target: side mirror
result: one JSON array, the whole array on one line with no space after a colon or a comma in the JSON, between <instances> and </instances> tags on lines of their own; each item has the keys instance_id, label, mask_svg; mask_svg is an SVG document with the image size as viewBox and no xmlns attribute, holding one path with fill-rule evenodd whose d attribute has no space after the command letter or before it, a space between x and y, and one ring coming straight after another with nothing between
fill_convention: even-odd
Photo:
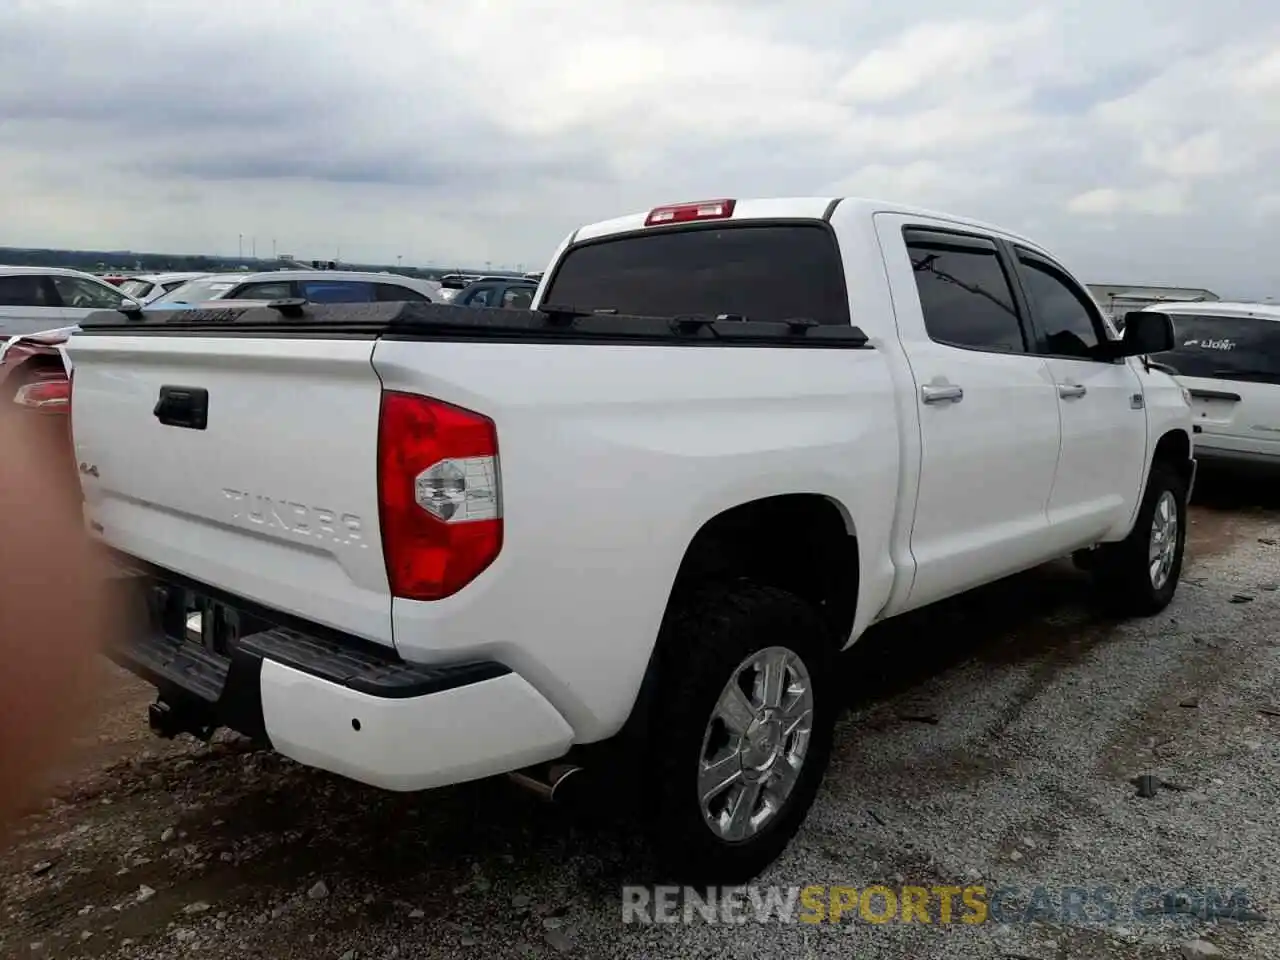
<instances>
[{"instance_id":1,"label":"side mirror","mask_svg":"<svg viewBox=\"0 0 1280 960\"><path fill-rule=\"evenodd\" d=\"M142 317L143 306L140 302L132 298L125 298L117 308L117 311L132 319L136 319Z\"/></svg>"},{"instance_id":2,"label":"side mirror","mask_svg":"<svg viewBox=\"0 0 1280 960\"><path fill-rule=\"evenodd\" d=\"M1122 340L1114 344L1112 354L1116 357L1127 357L1161 353L1171 350L1175 347L1175 335L1172 320L1167 314L1151 311L1131 311L1124 316Z\"/></svg>"}]
</instances>

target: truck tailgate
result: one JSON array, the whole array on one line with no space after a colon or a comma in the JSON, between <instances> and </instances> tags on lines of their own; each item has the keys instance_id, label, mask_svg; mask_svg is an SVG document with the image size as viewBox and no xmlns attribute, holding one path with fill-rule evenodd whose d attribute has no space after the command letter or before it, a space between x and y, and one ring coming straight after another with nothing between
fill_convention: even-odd
<instances>
[{"instance_id":1,"label":"truck tailgate","mask_svg":"<svg viewBox=\"0 0 1280 960\"><path fill-rule=\"evenodd\" d=\"M75 336L68 348L74 367L73 434L89 514L108 544L131 555L241 597L376 642L392 645L391 604L380 536L377 491L377 447L381 384L371 364L373 339L233 336Z\"/></svg>"}]
</instances>

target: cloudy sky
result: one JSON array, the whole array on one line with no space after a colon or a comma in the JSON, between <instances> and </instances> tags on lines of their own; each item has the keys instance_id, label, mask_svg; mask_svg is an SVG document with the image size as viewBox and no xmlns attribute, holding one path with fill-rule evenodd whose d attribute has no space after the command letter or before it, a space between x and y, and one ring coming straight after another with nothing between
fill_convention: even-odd
<instances>
[{"instance_id":1,"label":"cloudy sky","mask_svg":"<svg viewBox=\"0 0 1280 960\"><path fill-rule=\"evenodd\" d=\"M240 234L258 250L366 261L540 266L573 226L670 201L716 196L859 195L916 203L997 221L1052 246L1088 280L1201 284L1235 296L1280 295L1280 6L1266 0L1103 0L872 3L861 0L642 0L288 0L0 0L0 244L235 254Z\"/></svg>"}]
</instances>

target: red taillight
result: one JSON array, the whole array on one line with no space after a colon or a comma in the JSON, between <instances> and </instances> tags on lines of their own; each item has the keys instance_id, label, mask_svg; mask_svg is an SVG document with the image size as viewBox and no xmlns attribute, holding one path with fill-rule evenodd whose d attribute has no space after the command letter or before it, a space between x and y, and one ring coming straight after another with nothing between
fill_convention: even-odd
<instances>
[{"instance_id":1,"label":"red taillight","mask_svg":"<svg viewBox=\"0 0 1280 960\"><path fill-rule=\"evenodd\" d=\"M650 226L703 220L728 218L732 216L736 201L732 199L714 200L667 205L655 208L647 216L644 226Z\"/></svg>"},{"instance_id":2,"label":"red taillight","mask_svg":"<svg viewBox=\"0 0 1280 960\"><path fill-rule=\"evenodd\" d=\"M21 386L15 393L13 400L18 406L43 412L58 413L69 412L71 391L69 379L64 376L57 376L38 380Z\"/></svg>"},{"instance_id":3,"label":"red taillight","mask_svg":"<svg viewBox=\"0 0 1280 960\"><path fill-rule=\"evenodd\" d=\"M378 439L380 528L391 593L404 599L433 600L453 595L477 577L498 556L504 539L498 471L498 450L495 424L487 417L428 397L396 392L383 393Z\"/></svg>"}]
</instances>

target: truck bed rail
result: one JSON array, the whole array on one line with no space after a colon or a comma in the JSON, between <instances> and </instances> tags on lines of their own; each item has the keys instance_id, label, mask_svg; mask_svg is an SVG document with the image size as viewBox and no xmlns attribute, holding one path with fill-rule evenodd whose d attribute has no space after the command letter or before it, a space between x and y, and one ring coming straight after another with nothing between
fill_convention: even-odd
<instances>
[{"instance_id":1,"label":"truck bed rail","mask_svg":"<svg viewBox=\"0 0 1280 960\"><path fill-rule=\"evenodd\" d=\"M578 312L569 307L549 306L539 310L467 307L423 302L352 304L314 304L306 301L290 300L255 306L185 310L99 311L82 320L79 336L111 335L152 336L345 338L556 343L786 347L841 349L869 349L868 336L856 325L819 324L802 317L780 321L761 321L723 316L650 317Z\"/></svg>"}]
</instances>

